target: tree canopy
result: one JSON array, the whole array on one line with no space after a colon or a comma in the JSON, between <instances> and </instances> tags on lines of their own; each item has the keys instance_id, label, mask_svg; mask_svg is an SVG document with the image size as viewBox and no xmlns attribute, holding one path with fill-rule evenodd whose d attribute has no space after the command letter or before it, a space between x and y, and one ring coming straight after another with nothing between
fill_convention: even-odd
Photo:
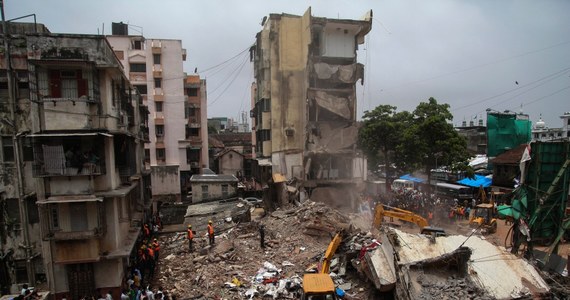
<instances>
[{"instance_id":1,"label":"tree canopy","mask_svg":"<svg viewBox=\"0 0 570 300\"><path fill-rule=\"evenodd\" d=\"M372 166L376 166L381 162L388 166L393 163L401 170L409 172L422 168L429 175L431 169L441 166L448 166L454 169L465 169L467 160L469 156L467 151L465 138L459 135L450 122L452 118L448 104L439 104L435 98L429 98L427 102L421 102L412 113L406 111L398 112L396 106L381 105L370 111L365 112L363 118L363 124L359 131L358 145L368 157Z\"/></svg>"}]
</instances>

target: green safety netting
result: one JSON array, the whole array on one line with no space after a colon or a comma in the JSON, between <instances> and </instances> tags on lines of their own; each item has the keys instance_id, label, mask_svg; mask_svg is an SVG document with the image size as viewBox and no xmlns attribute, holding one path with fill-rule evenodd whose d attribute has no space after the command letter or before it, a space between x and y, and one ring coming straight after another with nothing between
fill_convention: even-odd
<instances>
[{"instance_id":1,"label":"green safety netting","mask_svg":"<svg viewBox=\"0 0 570 300\"><path fill-rule=\"evenodd\" d=\"M531 121L527 119L521 119L521 115L501 113L495 114L487 113L487 149L489 157L495 157L509 149L513 149L522 144L528 143L531 139Z\"/></svg>"}]
</instances>

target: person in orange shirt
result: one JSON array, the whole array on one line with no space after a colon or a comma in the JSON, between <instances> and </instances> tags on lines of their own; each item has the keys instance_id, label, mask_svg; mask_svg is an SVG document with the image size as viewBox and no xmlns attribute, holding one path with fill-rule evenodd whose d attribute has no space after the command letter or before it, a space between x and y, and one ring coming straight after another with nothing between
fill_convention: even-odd
<instances>
[{"instance_id":1,"label":"person in orange shirt","mask_svg":"<svg viewBox=\"0 0 570 300\"><path fill-rule=\"evenodd\" d=\"M155 254L151 243L150 245L150 242L147 248L147 252L148 256L147 260L147 266L149 270L149 280L153 278L154 277L155 267Z\"/></svg>"},{"instance_id":2,"label":"person in orange shirt","mask_svg":"<svg viewBox=\"0 0 570 300\"><path fill-rule=\"evenodd\" d=\"M158 262L160 250L160 246L156 238L154 238L152 245L154 252L154 258L155 262Z\"/></svg>"},{"instance_id":3,"label":"person in orange shirt","mask_svg":"<svg viewBox=\"0 0 570 300\"><path fill-rule=\"evenodd\" d=\"M207 228L208 230L209 244L212 245L215 243L215 237L214 228L211 220L208 221L208 226Z\"/></svg>"},{"instance_id":4,"label":"person in orange shirt","mask_svg":"<svg viewBox=\"0 0 570 300\"><path fill-rule=\"evenodd\" d=\"M193 252L193 242L194 234L192 230L192 225L188 225L187 233L187 237L189 244L189 251L190 253Z\"/></svg>"}]
</instances>

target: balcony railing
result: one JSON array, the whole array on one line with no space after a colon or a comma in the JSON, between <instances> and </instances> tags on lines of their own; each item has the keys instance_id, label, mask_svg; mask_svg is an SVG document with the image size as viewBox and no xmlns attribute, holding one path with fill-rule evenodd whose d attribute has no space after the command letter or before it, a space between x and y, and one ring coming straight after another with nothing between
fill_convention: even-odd
<instances>
[{"instance_id":1,"label":"balcony railing","mask_svg":"<svg viewBox=\"0 0 570 300\"><path fill-rule=\"evenodd\" d=\"M83 176L102 175L106 173L104 157L98 155L91 151L81 151L76 148L67 148L65 151L63 145L54 145L36 144L34 147L34 155L35 159L33 163L33 177L40 177L65 176Z\"/></svg>"}]
</instances>

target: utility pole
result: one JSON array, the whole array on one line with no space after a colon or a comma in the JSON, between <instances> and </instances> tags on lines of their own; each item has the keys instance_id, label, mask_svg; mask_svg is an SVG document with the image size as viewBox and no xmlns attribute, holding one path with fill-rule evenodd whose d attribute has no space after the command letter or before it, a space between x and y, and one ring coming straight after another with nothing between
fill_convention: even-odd
<instances>
[{"instance_id":1,"label":"utility pole","mask_svg":"<svg viewBox=\"0 0 570 300\"><path fill-rule=\"evenodd\" d=\"M5 18L4 5L4 1L0 0L0 11L3 30L3 36L5 59L7 73L8 99L10 104L10 121L12 129L12 137L16 170L17 172L16 188L18 196L18 202L20 222L20 226L23 233L24 243L23 247L26 255L26 267L28 280L31 285L35 284L35 274L31 260L31 248L28 227L28 215L27 206L24 199L24 193L23 176L20 151L20 142L16 117L17 105L17 101L15 95L14 75L11 63L11 59L10 38L9 34L8 23Z\"/></svg>"}]
</instances>

